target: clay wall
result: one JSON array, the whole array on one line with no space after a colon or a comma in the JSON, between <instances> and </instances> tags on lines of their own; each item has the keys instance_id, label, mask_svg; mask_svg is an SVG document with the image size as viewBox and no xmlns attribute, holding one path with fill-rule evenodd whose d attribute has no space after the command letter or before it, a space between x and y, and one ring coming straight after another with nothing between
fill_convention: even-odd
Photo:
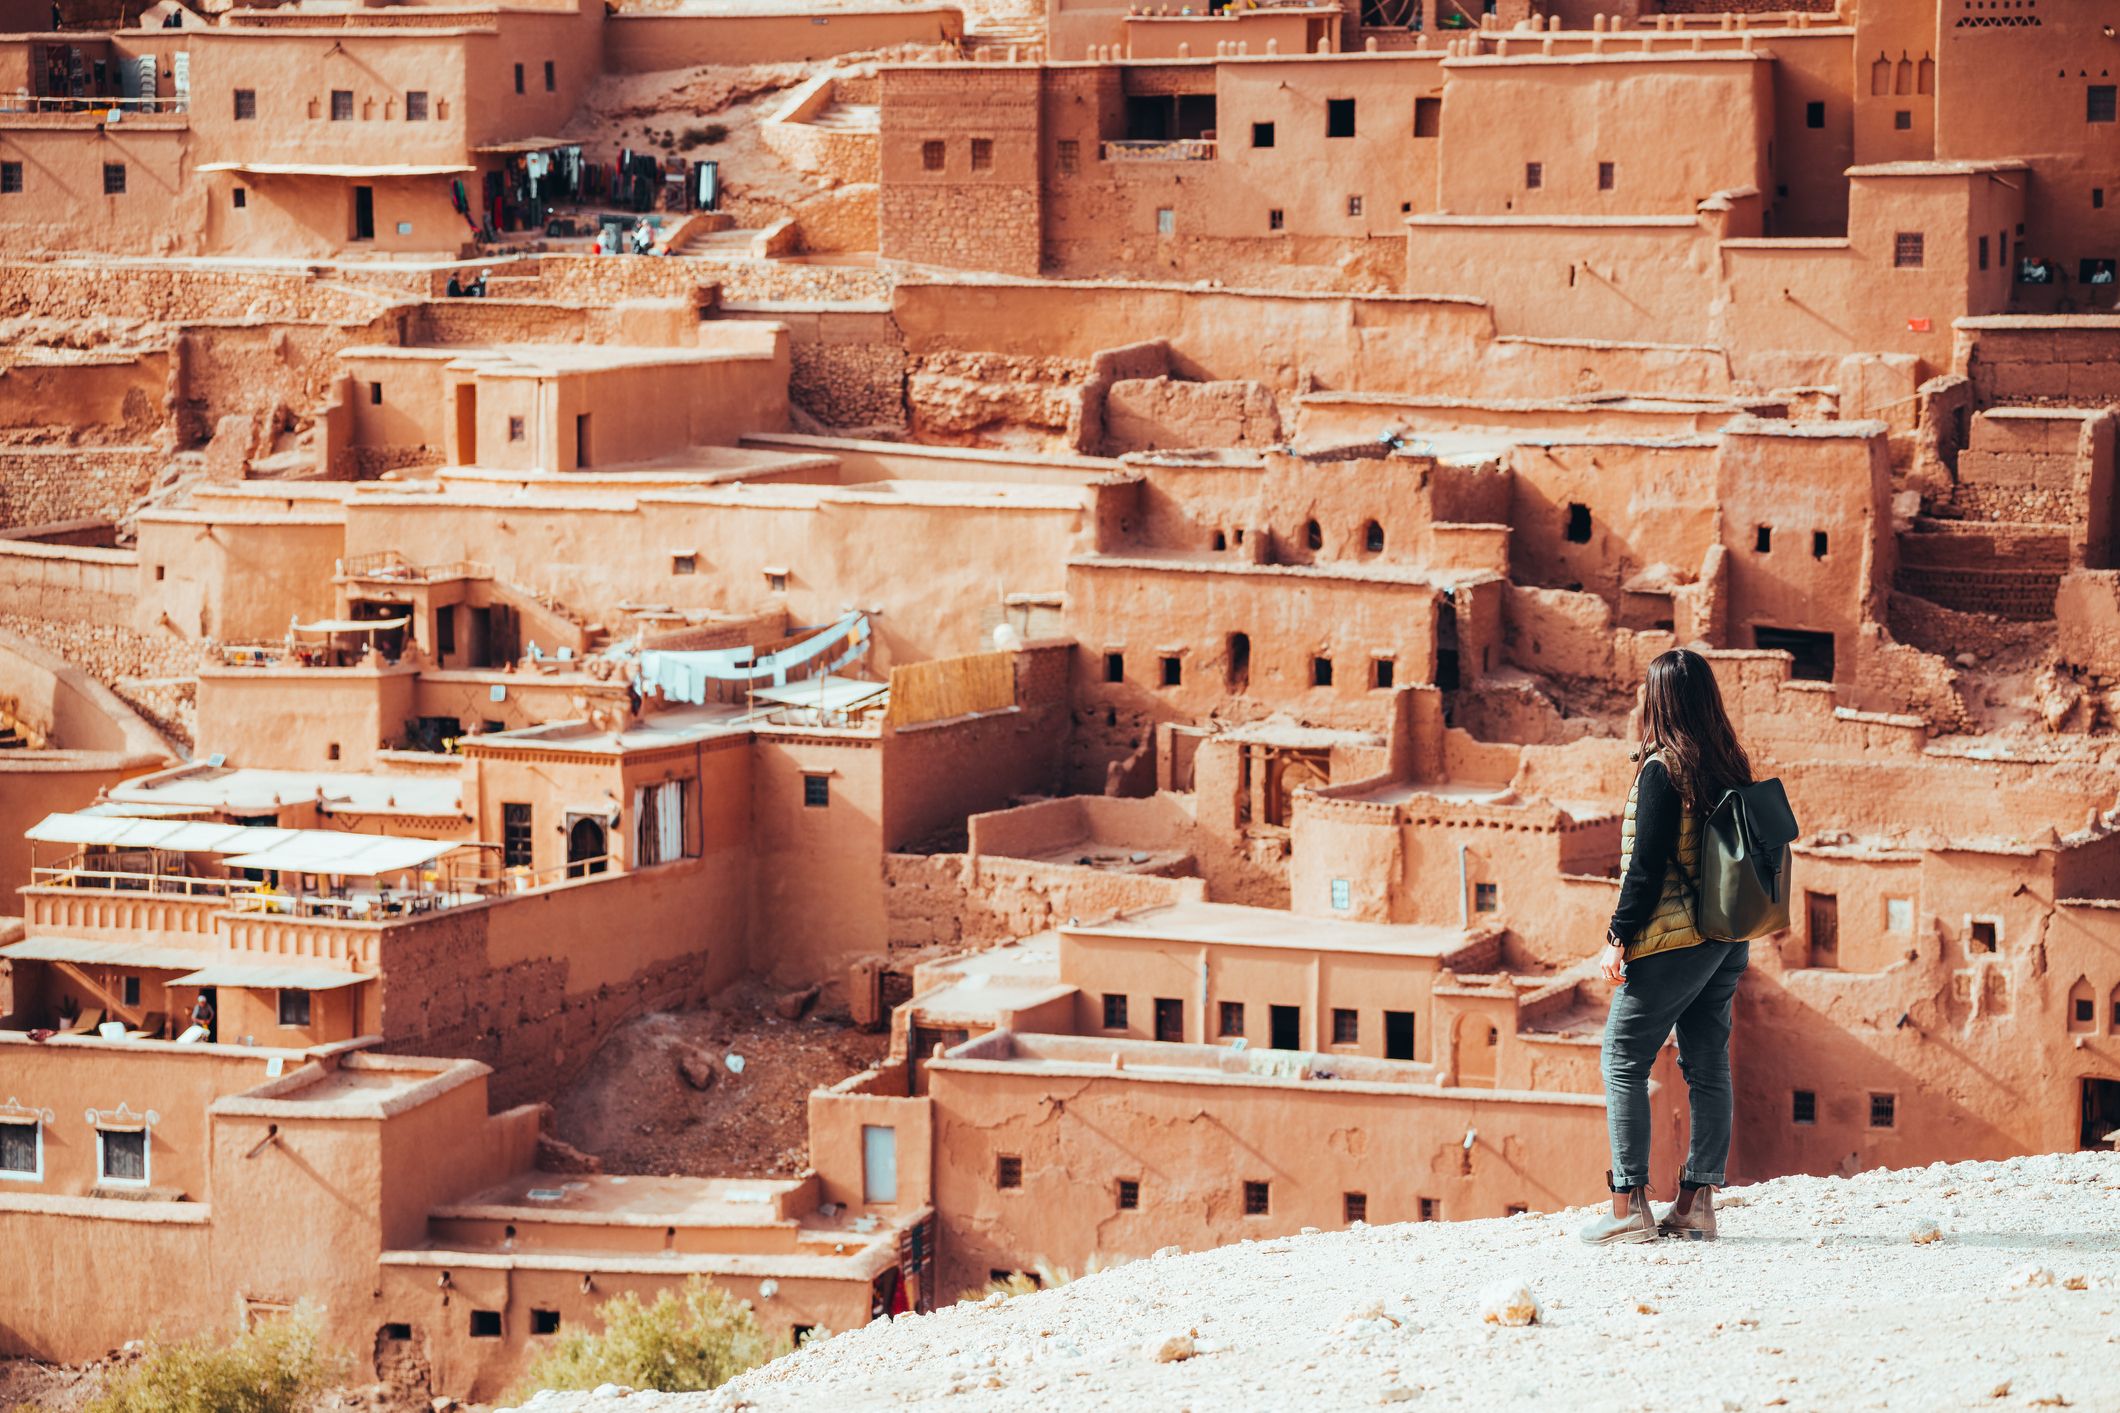
<instances>
[{"instance_id":1,"label":"clay wall","mask_svg":"<svg viewBox=\"0 0 2120 1413\"><path fill-rule=\"evenodd\" d=\"M0 437L33 444L44 440L135 444L147 441L160 425L168 389L169 361L166 351L157 349L134 352L67 356L59 352L42 356L33 349L0 367Z\"/></svg>"},{"instance_id":2,"label":"clay wall","mask_svg":"<svg viewBox=\"0 0 2120 1413\"><path fill-rule=\"evenodd\" d=\"M199 670L194 751L199 756L223 755L251 767L306 770L366 772L375 766L377 753L402 741L408 719L416 715L417 666L389 666L378 661L350 668L203 667Z\"/></svg>"},{"instance_id":3,"label":"clay wall","mask_svg":"<svg viewBox=\"0 0 2120 1413\"><path fill-rule=\"evenodd\" d=\"M1014 66L925 66L885 69L881 75L882 112L880 138L880 254L886 259L1035 276L1040 268L1042 205L1040 193L1040 69ZM941 144L942 167L930 170L926 156L933 144Z\"/></svg>"},{"instance_id":4,"label":"clay wall","mask_svg":"<svg viewBox=\"0 0 2120 1413\"><path fill-rule=\"evenodd\" d=\"M749 963L752 969L793 985L836 971L855 956L883 950L887 934L883 864L890 798L885 789L893 742L833 733L790 730L757 734L753 751L749 861L751 923ZM820 807L807 804L806 776L823 777L828 801Z\"/></svg>"},{"instance_id":5,"label":"clay wall","mask_svg":"<svg viewBox=\"0 0 2120 1413\"><path fill-rule=\"evenodd\" d=\"M1693 581L1720 532L1713 467L1718 454L1712 439L1688 438L1660 444L1596 439L1517 447L1508 456L1509 505L1502 519L1510 526L1509 577L1517 586L1580 587L1619 607L1621 586L1655 565L1665 565L1673 582Z\"/></svg>"},{"instance_id":6,"label":"clay wall","mask_svg":"<svg viewBox=\"0 0 2120 1413\"><path fill-rule=\"evenodd\" d=\"M1442 1220L1499 1215L1513 1202L1543 1209L1596 1200L1596 1173L1576 1158L1605 1142L1602 1100L1589 1096L1521 1096L1481 1090L1421 1091L1386 1082L1299 1086L1178 1071L1163 1080L1115 1072L1095 1041L1069 1045L1070 1066L1024 1066L966 1055L927 1065L936 1132L935 1201L942 1220L943 1289L977 1285L990 1269L1024 1269L1041 1260L1079 1272L1091 1256L1135 1260L1169 1244L1192 1249L1346 1223L1345 1193L1362 1192L1371 1222L1415 1220L1426 1197ZM1023 1187L995 1189L996 1161L1003 1153L1022 1159ZM1659 1116L1657 1171L1672 1160L1676 1114ZM1246 1182L1269 1183L1265 1215L1245 1215ZM1118 1210L1116 1184L1122 1177L1140 1183L1140 1210ZM1030 1123L1064 1089L1066 1116L1058 1123ZM1172 1047L1123 1046L1141 1064ZM1469 1128L1479 1134L1467 1169L1461 1142ZM1386 1143L1396 1160L1377 1161Z\"/></svg>"},{"instance_id":7,"label":"clay wall","mask_svg":"<svg viewBox=\"0 0 2120 1413\"><path fill-rule=\"evenodd\" d=\"M67 1251L70 1260L23 1262L9 1291L10 1318L0 1332L0 1352L10 1356L83 1361L101 1358L159 1322L167 1328L195 1330L216 1327L228 1318L220 1293L195 1280L164 1289L138 1279L141 1271L202 1270L208 1262L211 1209L202 1203L139 1202L125 1199L49 1198L0 1192L0 1241L13 1251ZM91 1280L118 1293L109 1299L83 1302L80 1283Z\"/></svg>"},{"instance_id":8,"label":"clay wall","mask_svg":"<svg viewBox=\"0 0 2120 1413\"><path fill-rule=\"evenodd\" d=\"M706 65L738 65L806 62L900 45L953 43L963 31L962 9L953 5L893 5L872 10L849 8L820 13L805 9L750 11L723 14L631 13L613 15L603 29L602 62L608 71L621 73L652 72Z\"/></svg>"},{"instance_id":9,"label":"clay wall","mask_svg":"<svg viewBox=\"0 0 2120 1413\"><path fill-rule=\"evenodd\" d=\"M1444 135L1436 207L1461 214L1588 217L1666 215L1691 218L1698 203L1719 192L1772 188L1765 150L1773 129L1773 63L1757 52L1722 50L1581 56L1517 55L1449 58L1442 63ZM1530 186L1532 164L1539 166L1539 185ZM1670 120L1680 112L1689 116L1679 127ZM1534 109L1542 115L1535 123L1524 119Z\"/></svg>"},{"instance_id":10,"label":"clay wall","mask_svg":"<svg viewBox=\"0 0 2120 1413\"><path fill-rule=\"evenodd\" d=\"M141 631L154 633L163 622L180 635L232 642L276 641L285 636L290 616L306 620L329 616L333 608L332 575L336 561L345 553L345 526L337 513L307 509L270 518L201 510L143 512L138 524L142 592L130 614Z\"/></svg>"},{"instance_id":11,"label":"clay wall","mask_svg":"<svg viewBox=\"0 0 2120 1413\"><path fill-rule=\"evenodd\" d=\"M102 135L90 114L8 115L0 125L0 156L23 167L23 188L17 200L0 204L0 225L14 254L42 251L64 254L95 247L153 256L195 253L207 216L205 192L187 178L189 137L183 116L137 115ZM122 177L107 177L106 168L122 168ZM112 181L122 183L123 192L106 192Z\"/></svg>"}]
</instances>

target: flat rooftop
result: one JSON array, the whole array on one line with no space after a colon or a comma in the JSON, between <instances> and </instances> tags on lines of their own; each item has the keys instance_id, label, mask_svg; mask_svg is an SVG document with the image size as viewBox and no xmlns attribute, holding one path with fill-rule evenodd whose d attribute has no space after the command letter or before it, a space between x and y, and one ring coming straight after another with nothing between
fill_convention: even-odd
<instances>
[{"instance_id":1,"label":"flat rooftop","mask_svg":"<svg viewBox=\"0 0 2120 1413\"><path fill-rule=\"evenodd\" d=\"M239 813L264 813L284 805L315 801L326 814L383 814L445 818L465 816L462 780L450 775L404 775L298 771L216 765L211 762L184 766L110 786L108 800L121 804L180 806Z\"/></svg>"},{"instance_id":2,"label":"flat rooftop","mask_svg":"<svg viewBox=\"0 0 2120 1413\"><path fill-rule=\"evenodd\" d=\"M1440 957L1467 945L1467 933L1445 925L1364 923L1299 915L1274 909L1204 902L1176 904L1147 910L1099 924L1061 927L1064 936L1136 939L1194 944L1347 952L1372 955Z\"/></svg>"}]
</instances>

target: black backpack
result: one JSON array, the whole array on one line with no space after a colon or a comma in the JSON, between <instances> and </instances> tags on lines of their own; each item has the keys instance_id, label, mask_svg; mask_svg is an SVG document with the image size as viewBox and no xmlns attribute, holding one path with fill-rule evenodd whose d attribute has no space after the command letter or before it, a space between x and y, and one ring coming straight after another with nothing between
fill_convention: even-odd
<instances>
[{"instance_id":1,"label":"black backpack","mask_svg":"<svg viewBox=\"0 0 2120 1413\"><path fill-rule=\"evenodd\" d=\"M1791 845L1800 831L1779 779L1770 779L1727 791L1701 822L1699 847L1700 875L1694 882L1696 931L1710 941L1750 941L1787 929L1790 923Z\"/></svg>"}]
</instances>

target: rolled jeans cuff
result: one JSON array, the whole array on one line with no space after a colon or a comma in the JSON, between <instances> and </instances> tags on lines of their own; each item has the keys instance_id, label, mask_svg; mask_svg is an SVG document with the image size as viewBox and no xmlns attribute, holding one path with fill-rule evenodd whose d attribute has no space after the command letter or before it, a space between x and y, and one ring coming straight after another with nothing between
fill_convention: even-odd
<instances>
[{"instance_id":1,"label":"rolled jeans cuff","mask_svg":"<svg viewBox=\"0 0 2120 1413\"><path fill-rule=\"evenodd\" d=\"M1724 1175L1721 1171L1710 1174L1698 1173L1690 1169L1682 1170L1681 1181L1686 1184L1698 1187L1720 1187L1724 1185Z\"/></svg>"}]
</instances>

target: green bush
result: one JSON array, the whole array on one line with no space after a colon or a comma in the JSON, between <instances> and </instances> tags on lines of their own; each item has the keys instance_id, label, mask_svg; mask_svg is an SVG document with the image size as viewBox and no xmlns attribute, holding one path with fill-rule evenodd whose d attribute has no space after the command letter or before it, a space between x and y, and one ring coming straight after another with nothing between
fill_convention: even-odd
<instances>
[{"instance_id":1,"label":"green bush","mask_svg":"<svg viewBox=\"0 0 2120 1413\"><path fill-rule=\"evenodd\" d=\"M695 1274L680 1292L664 1290L646 1307L631 1291L620 1294L599 1306L602 1332L570 1327L523 1376L517 1397L541 1389L587 1390L609 1381L636 1389L677 1392L708 1390L787 1351L786 1343L766 1336L748 1304Z\"/></svg>"},{"instance_id":2,"label":"green bush","mask_svg":"<svg viewBox=\"0 0 2120 1413\"><path fill-rule=\"evenodd\" d=\"M270 1320L232 1339L209 1336L173 1345L150 1341L144 1353L130 1365L113 1371L85 1413L301 1413L319 1393L339 1381L346 1371L346 1360L324 1354L319 1345L320 1320L315 1310L305 1305L286 1318Z\"/></svg>"}]
</instances>

